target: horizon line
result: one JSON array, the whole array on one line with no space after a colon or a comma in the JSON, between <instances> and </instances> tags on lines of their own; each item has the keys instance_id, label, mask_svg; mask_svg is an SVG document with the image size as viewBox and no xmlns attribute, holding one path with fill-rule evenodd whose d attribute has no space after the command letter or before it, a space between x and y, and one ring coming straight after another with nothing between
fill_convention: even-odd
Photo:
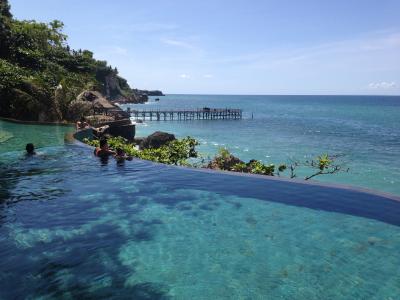
<instances>
[{"instance_id":1,"label":"horizon line","mask_svg":"<svg viewBox=\"0 0 400 300\"><path fill-rule=\"evenodd\" d=\"M373 96L378 97L400 97L400 94L241 94L243 93L236 94L214 93L164 93L163 91L164 95L195 95L214 96L212 95L219 96L354 96L369 97ZM159 96L152 96L155 97L161 97Z\"/></svg>"}]
</instances>

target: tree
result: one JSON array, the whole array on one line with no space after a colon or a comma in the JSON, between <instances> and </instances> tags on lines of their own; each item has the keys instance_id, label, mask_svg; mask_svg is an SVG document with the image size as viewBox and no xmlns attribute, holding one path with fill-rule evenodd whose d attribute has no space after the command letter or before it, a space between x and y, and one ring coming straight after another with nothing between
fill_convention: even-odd
<instances>
[{"instance_id":1,"label":"tree","mask_svg":"<svg viewBox=\"0 0 400 300\"><path fill-rule=\"evenodd\" d=\"M8 4L8 0L0 0L0 58L4 58L9 56L10 44L11 31L11 27L12 15L10 11L10 5Z\"/></svg>"},{"instance_id":2,"label":"tree","mask_svg":"<svg viewBox=\"0 0 400 300\"><path fill-rule=\"evenodd\" d=\"M48 25L49 32L49 36L48 39L50 44L55 46L62 47L67 39L67 35L66 35L62 32L64 25L64 23L58 20L52 20Z\"/></svg>"},{"instance_id":3,"label":"tree","mask_svg":"<svg viewBox=\"0 0 400 300\"><path fill-rule=\"evenodd\" d=\"M350 168L346 168L343 163L336 161L344 155L334 155L324 154L312 159L304 162L296 161L292 161L289 168L291 173L289 178L293 178L297 177L296 170L299 167L304 166L315 171L309 175L305 176L304 180L308 180L312 178L320 175L335 174L341 172L348 172Z\"/></svg>"},{"instance_id":4,"label":"tree","mask_svg":"<svg viewBox=\"0 0 400 300\"><path fill-rule=\"evenodd\" d=\"M113 90L112 96L128 96L133 92L125 80L116 75L116 71L104 61L95 60L92 52L87 50L71 50L67 43L67 37L63 32L64 25L61 21L55 20L49 23L37 22L33 20L29 21L21 21L12 18L8 0L0 0L0 116L29 120L46 120L50 121L75 120L77 111L79 113L86 108L73 102L84 89L96 89L103 92L111 80L118 87Z\"/></svg>"},{"instance_id":5,"label":"tree","mask_svg":"<svg viewBox=\"0 0 400 300\"><path fill-rule=\"evenodd\" d=\"M5 17L9 19L13 18L12 17L12 15L10 11L10 6L8 2L8 0L1 0L0 3L0 15Z\"/></svg>"}]
</instances>

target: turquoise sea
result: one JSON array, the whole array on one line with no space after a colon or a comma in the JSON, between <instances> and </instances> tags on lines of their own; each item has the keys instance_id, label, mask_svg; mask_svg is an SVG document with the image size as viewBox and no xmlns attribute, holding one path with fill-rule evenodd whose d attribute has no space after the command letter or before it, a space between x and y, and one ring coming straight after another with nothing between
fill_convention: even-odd
<instances>
[{"instance_id":1,"label":"turquoise sea","mask_svg":"<svg viewBox=\"0 0 400 300\"><path fill-rule=\"evenodd\" d=\"M341 183L393 193L400 195L400 96L262 96L198 95L168 95L155 102L153 96L149 103L138 105L129 105L133 109L196 108L209 107L228 108L240 108L244 110L243 120L233 121L146 121L146 126L137 126L137 136L143 136L158 130L170 132L182 137L189 135L198 139L202 143L198 150L206 157L214 155L220 147L225 147L243 160L258 159L264 162L277 164L297 160L303 161L324 153L345 155L340 161L349 169L349 173L319 176L315 180L327 182ZM304 176L308 171L300 168L299 177Z\"/></svg>"}]
</instances>

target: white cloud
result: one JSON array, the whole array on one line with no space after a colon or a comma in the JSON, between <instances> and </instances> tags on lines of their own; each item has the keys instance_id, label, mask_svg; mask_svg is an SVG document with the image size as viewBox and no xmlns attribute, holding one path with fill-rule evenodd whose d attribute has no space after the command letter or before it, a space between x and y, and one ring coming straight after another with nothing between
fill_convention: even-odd
<instances>
[{"instance_id":1,"label":"white cloud","mask_svg":"<svg viewBox=\"0 0 400 300\"><path fill-rule=\"evenodd\" d=\"M396 51L400 50L400 31L382 32L374 32L365 34L352 39L335 41L333 42L316 44L303 47L268 49L270 50L231 56L215 59L215 63L234 64L242 64L251 67L261 69L268 69L285 65L290 66L298 65L305 62L305 63L317 61L321 63L329 63L334 60L349 57L353 57L357 58L362 56L373 55L381 51Z\"/></svg>"},{"instance_id":2,"label":"white cloud","mask_svg":"<svg viewBox=\"0 0 400 300\"><path fill-rule=\"evenodd\" d=\"M373 82L368 85L369 89L371 89L378 90L376 89L383 90L388 90L396 88L397 86L395 82L387 82L383 81L381 82Z\"/></svg>"},{"instance_id":3,"label":"white cloud","mask_svg":"<svg viewBox=\"0 0 400 300\"><path fill-rule=\"evenodd\" d=\"M190 79L191 78L190 75L186 74L180 74L179 77L183 79Z\"/></svg>"}]
</instances>

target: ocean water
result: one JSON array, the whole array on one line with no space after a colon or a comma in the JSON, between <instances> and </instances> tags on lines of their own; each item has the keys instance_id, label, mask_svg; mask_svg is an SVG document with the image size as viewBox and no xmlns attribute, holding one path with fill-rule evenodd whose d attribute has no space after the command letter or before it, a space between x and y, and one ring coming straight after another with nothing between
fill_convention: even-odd
<instances>
[{"instance_id":1,"label":"ocean water","mask_svg":"<svg viewBox=\"0 0 400 300\"><path fill-rule=\"evenodd\" d=\"M241 108L244 112L244 119L233 121L217 120L209 121L146 121L146 126L137 126L137 136L143 136L158 130L174 133L177 137L193 136L201 142L199 149L204 157L213 157L220 147L226 147L233 153L244 160L257 159L273 164L287 163L293 160L303 161L324 153L345 155L339 161L350 171L346 173L318 176L315 180L327 182L341 183L400 194L400 97L370 96L224 96L202 95L168 95L155 102L153 97L149 103L138 105L128 105L133 109L196 108L209 107L228 108ZM311 172L310 170L300 169L298 173L300 179Z\"/></svg>"},{"instance_id":2,"label":"ocean water","mask_svg":"<svg viewBox=\"0 0 400 300\"><path fill-rule=\"evenodd\" d=\"M30 126L0 122L1 127L16 138L25 134L43 141L52 134L54 138L39 149L37 157L26 157L21 149L26 140L14 138L3 139L0 145L0 299L302 299L397 299L400 292L400 201L393 198L351 190L275 180L268 178L236 176L225 174L201 172L136 160L119 165L113 158L103 163L93 156L91 148L74 144L63 144L63 128Z\"/></svg>"}]
</instances>

